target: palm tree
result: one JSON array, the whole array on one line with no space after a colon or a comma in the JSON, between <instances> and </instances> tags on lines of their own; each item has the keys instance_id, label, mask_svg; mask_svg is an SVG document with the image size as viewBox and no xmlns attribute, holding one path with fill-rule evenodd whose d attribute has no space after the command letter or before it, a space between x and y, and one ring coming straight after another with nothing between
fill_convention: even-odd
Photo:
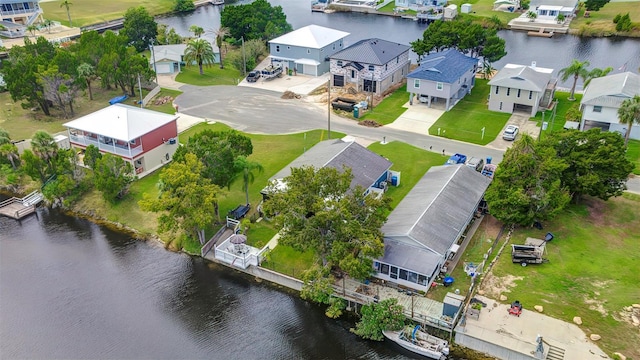
<instances>
[{"instance_id":1,"label":"palm tree","mask_svg":"<svg viewBox=\"0 0 640 360\"><path fill-rule=\"evenodd\" d=\"M186 48L185 52L184 59L188 66L194 62L198 63L200 75L203 75L203 65L207 65L215 63L215 57L212 46L209 42L204 39L195 39L189 41Z\"/></svg>"},{"instance_id":2,"label":"palm tree","mask_svg":"<svg viewBox=\"0 0 640 360\"><path fill-rule=\"evenodd\" d=\"M239 156L235 161L234 166L237 172L232 179L230 183L242 176L243 182L243 189L246 195L246 204L249 204L249 185L255 181L255 176L254 171L260 174L265 170L262 165L256 162L249 161L245 156Z\"/></svg>"},{"instance_id":3,"label":"palm tree","mask_svg":"<svg viewBox=\"0 0 640 360\"><path fill-rule=\"evenodd\" d=\"M589 72L583 86L585 88L587 87L592 79L600 77L603 77L609 74L614 69L611 67L604 68L606 69L595 68Z\"/></svg>"},{"instance_id":4,"label":"palm tree","mask_svg":"<svg viewBox=\"0 0 640 360\"><path fill-rule=\"evenodd\" d=\"M220 53L220 69L224 69L223 62L222 49L222 45L223 41L226 36L230 35L230 29L226 27L220 27L220 28L214 31L215 36L216 44Z\"/></svg>"},{"instance_id":5,"label":"palm tree","mask_svg":"<svg viewBox=\"0 0 640 360\"><path fill-rule=\"evenodd\" d=\"M93 100L91 84L91 81L96 79L97 77L94 67L90 64L86 63L83 63L78 66L77 70L79 77L85 81L87 86L90 100Z\"/></svg>"},{"instance_id":6,"label":"palm tree","mask_svg":"<svg viewBox=\"0 0 640 360\"><path fill-rule=\"evenodd\" d=\"M31 145L33 153L41 159L47 164L54 174L55 172L55 166L53 161L57 154L58 150L58 146L53 137L48 133L42 130L36 132L31 140Z\"/></svg>"},{"instance_id":7,"label":"palm tree","mask_svg":"<svg viewBox=\"0 0 640 360\"><path fill-rule=\"evenodd\" d=\"M580 76L585 81L589 74L589 72L586 68L590 65L589 61L581 61L574 59L571 64L571 65L567 67L560 70L559 74L561 77L562 81L567 81L572 75L574 78L574 80L568 100L573 101L575 100L574 94L577 81Z\"/></svg>"},{"instance_id":8,"label":"palm tree","mask_svg":"<svg viewBox=\"0 0 640 360\"><path fill-rule=\"evenodd\" d=\"M47 27L47 30L49 34L51 30L51 26L55 23L53 21L49 19L45 19L45 21L43 23L44 26Z\"/></svg>"},{"instance_id":9,"label":"palm tree","mask_svg":"<svg viewBox=\"0 0 640 360\"><path fill-rule=\"evenodd\" d=\"M640 124L640 95L635 95L633 98L627 99L623 101L621 106L618 110L619 122L627 125L627 129L625 135L625 145L627 145L631 132L632 128L634 124Z\"/></svg>"},{"instance_id":10,"label":"palm tree","mask_svg":"<svg viewBox=\"0 0 640 360\"><path fill-rule=\"evenodd\" d=\"M194 36L198 38L202 35L204 34L204 30L202 27L195 25L191 25L189 29L189 31L194 33Z\"/></svg>"},{"instance_id":11,"label":"palm tree","mask_svg":"<svg viewBox=\"0 0 640 360\"><path fill-rule=\"evenodd\" d=\"M0 145L6 144L7 143L11 143L11 140L8 132L5 130L1 128L0 129Z\"/></svg>"},{"instance_id":12,"label":"palm tree","mask_svg":"<svg viewBox=\"0 0 640 360\"><path fill-rule=\"evenodd\" d=\"M32 25L27 26L26 30L30 32L31 34L31 36L35 36L35 32L39 29L38 28L37 26L32 24Z\"/></svg>"},{"instance_id":13,"label":"palm tree","mask_svg":"<svg viewBox=\"0 0 640 360\"><path fill-rule=\"evenodd\" d=\"M69 22L69 27L73 27L72 24L72 22L70 14L70 6L73 4L67 0L64 0L60 5L60 7L65 7L66 9L67 14Z\"/></svg>"},{"instance_id":14,"label":"palm tree","mask_svg":"<svg viewBox=\"0 0 640 360\"><path fill-rule=\"evenodd\" d=\"M10 143L7 143L0 145L0 156L7 158L11 163L14 171L17 167L16 163L19 162L20 156L17 148L14 144Z\"/></svg>"}]
</instances>

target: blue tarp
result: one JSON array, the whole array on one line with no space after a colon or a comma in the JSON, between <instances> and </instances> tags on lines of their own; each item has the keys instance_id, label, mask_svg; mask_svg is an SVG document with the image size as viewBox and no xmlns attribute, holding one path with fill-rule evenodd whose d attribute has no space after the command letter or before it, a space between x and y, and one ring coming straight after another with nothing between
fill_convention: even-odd
<instances>
[{"instance_id":1,"label":"blue tarp","mask_svg":"<svg viewBox=\"0 0 640 360\"><path fill-rule=\"evenodd\" d=\"M125 101L128 97L127 95L124 95L120 96L113 98L110 100L109 101L110 104L113 105L117 103L121 103Z\"/></svg>"}]
</instances>

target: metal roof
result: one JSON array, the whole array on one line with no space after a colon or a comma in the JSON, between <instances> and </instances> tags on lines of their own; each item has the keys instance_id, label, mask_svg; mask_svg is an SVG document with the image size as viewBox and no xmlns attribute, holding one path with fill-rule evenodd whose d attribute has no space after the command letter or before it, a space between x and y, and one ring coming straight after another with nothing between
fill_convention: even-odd
<instances>
[{"instance_id":1,"label":"metal roof","mask_svg":"<svg viewBox=\"0 0 640 360\"><path fill-rule=\"evenodd\" d=\"M581 105L591 105L613 107L619 107L623 101L636 95L640 95L640 75L630 72L625 72L592 79L585 90L581 101Z\"/></svg>"},{"instance_id":2,"label":"metal roof","mask_svg":"<svg viewBox=\"0 0 640 360\"><path fill-rule=\"evenodd\" d=\"M478 63L478 59L467 56L454 49L449 49L444 51L431 54L423 57L418 68L407 75L408 79L420 79L446 83L452 83L461 78L464 73L473 69Z\"/></svg>"},{"instance_id":3,"label":"metal roof","mask_svg":"<svg viewBox=\"0 0 640 360\"><path fill-rule=\"evenodd\" d=\"M491 180L464 164L432 167L419 181L392 212L381 230L386 238L414 246L418 245L443 256L458 239L471 219Z\"/></svg>"},{"instance_id":4,"label":"metal roof","mask_svg":"<svg viewBox=\"0 0 640 360\"><path fill-rule=\"evenodd\" d=\"M337 30L316 25L309 25L288 33L269 41L269 43L274 43L309 48L320 49L328 45L349 35L349 33Z\"/></svg>"},{"instance_id":5,"label":"metal roof","mask_svg":"<svg viewBox=\"0 0 640 360\"><path fill-rule=\"evenodd\" d=\"M544 91L551 78L553 69L513 64L507 64L487 83L492 86L498 86L517 89L540 92Z\"/></svg>"},{"instance_id":6,"label":"metal roof","mask_svg":"<svg viewBox=\"0 0 640 360\"><path fill-rule=\"evenodd\" d=\"M531 0L530 2L529 9L535 10L537 7L542 6L557 6L573 8L577 7L578 1L579 0Z\"/></svg>"},{"instance_id":7,"label":"metal roof","mask_svg":"<svg viewBox=\"0 0 640 360\"><path fill-rule=\"evenodd\" d=\"M118 140L127 141L131 141L160 127L177 119L178 115L170 115L154 111L122 104L115 104L69 122L62 125L65 127L84 131Z\"/></svg>"},{"instance_id":8,"label":"metal roof","mask_svg":"<svg viewBox=\"0 0 640 360\"><path fill-rule=\"evenodd\" d=\"M372 185L391 167L392 163L385 158L367 149L354 141L345 141L341 139L335 140L328 140L320 142L300 156L276 174L270 178L270 181L281 179L291 175L291 168L298 168L304 166L312 166L316 168L331 167L342 170L344 166L352 169L353 178L351 184L352 189L359 185L366 189Z\"/></svg>"},{"instance_id":9,"label":"metal roof","mask_svg":"<svg viewBox=\"0 0 640 360\"><path fill-rule=\"evenodd\" d=\"M376 38L361 40L334 54L329 58L333 59L377 65L383 65L410 50L410 46L392 42Z\"/></svg>"},{"instance_id":10,"label":"metal roof","mask_svg":"<svg viewBox=\"0 0 640 360\"><path fill-rule=\"evenodd\" d=\"M385 238L384 243L385 245L383 257L379 259L379 261L408 270L428 276L431 276L442 260L442 256L422 247L401 242Z\"/></svg>"}]
</instances>

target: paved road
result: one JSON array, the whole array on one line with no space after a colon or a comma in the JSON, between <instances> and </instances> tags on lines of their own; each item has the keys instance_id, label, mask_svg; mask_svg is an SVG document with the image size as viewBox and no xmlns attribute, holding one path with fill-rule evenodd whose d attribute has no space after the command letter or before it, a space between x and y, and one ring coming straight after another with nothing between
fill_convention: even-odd
<instances>
[{"instance_id":1,"label":"paved road","mask_svg":"<svg viewBox=\"0 0 640 360\"><path fill-rule=\"evenodd\" d=\"M277 134L290 133L327 128L327 110L315 104L299 100L282 100L279 93L266 90L233 86L220 86L202 87L185 85L179 89L185 93L174 100L179 107L180 112L222 122L236 129L251 133ZM358 125L353 121L331 114L331 129L368 140L381 141L385 138L387 142L397 140L425 149L432 147L434 152L440 152L444 149L447 154L463 153L469 156L484 157L491 156L496 163L502 161L503 151L428 135L387 128L369 128Z\"/></svg>"}]
</instances>

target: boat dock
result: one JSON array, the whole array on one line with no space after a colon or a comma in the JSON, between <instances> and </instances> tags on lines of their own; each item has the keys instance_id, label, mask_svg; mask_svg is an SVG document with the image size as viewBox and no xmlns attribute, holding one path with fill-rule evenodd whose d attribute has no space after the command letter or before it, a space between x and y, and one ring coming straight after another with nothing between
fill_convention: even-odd
<instances>
[{"instance_id":1,"label":"boat dock","mask_svg":"<svg viewBox=\"0 0 640 360\"><path fill-rule=\"evenodd\" d=\"M549 32L545 32L545 29L546 28L542 27L538 30L540 31L528 31L528 36L544 37L549 38L553 36L554 35L554 31L552 30Z\"/></svg>"},{"instance_id":2,"label":"boat dock","mask_svg":"<svg viewBox=\"0 0 640 360\"><path fill-rule=\"evenodd\" d=\"M37 205L44 199L43 194L38 191L35 191L30 194L22 198L13 197L0 203L0 215L2 215L18 220L35 212Z\"/></svg>"}]
</instances>

